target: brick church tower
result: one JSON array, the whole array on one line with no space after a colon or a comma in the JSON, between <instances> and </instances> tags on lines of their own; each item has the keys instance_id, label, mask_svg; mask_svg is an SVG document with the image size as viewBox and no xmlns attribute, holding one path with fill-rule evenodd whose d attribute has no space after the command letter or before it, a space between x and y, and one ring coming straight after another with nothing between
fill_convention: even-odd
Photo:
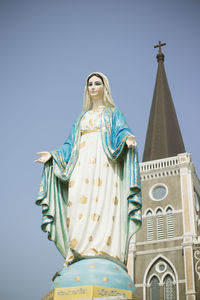
<instances>
[{"instance_id":1,"label":"brick church tower","mask_svg":"<svg viewBox=\"0 0 200 300\"><path fill-rule=\"evenodd\" d=\"M159 42L159 51L157 55L158 66L157 75L150 114L146 138L143 161L140 165L142 185L143 207L143 225L141 230L137 233L132 242L130 249L130 256L133 255L132 262L132 266L129 262L129 269L131 268L137 296L144 300L189 300L200 299L200 243L198 237L200 234L200 182L191 159L191 155L186 152L178 122L165 71L164 64L164 55L161 50L161 46L166 45Z\"/></svg>"}]
</instances>

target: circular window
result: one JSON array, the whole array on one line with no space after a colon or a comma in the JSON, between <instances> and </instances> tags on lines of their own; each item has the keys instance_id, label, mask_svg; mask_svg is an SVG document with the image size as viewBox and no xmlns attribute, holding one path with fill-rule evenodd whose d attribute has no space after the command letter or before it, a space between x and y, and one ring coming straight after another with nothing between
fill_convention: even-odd
<instances>
[{"instance_id":1,"label":"circular window","mask_svg":"<svg viewBox=\"0 0 200 300\"><path fill-rule=\"evenodd\" d=\"M167 186L163 184L156 184L158 185L154 185L150 190L150 195L151 199L156 200L154 201L159 201L164 199L167 196L168 192Z\"/></svg>"},{"instance_id":2,"label":"circular window","mask_svg":"<svg viewBox=\"0 0 200 300\"><path fill-rule=\"evenodd\" d=\"M167 267L167 265L163 262L159 262L156 266L156 271L160 273L166 272L165 271Z\"/></svg>"}]
</instances>

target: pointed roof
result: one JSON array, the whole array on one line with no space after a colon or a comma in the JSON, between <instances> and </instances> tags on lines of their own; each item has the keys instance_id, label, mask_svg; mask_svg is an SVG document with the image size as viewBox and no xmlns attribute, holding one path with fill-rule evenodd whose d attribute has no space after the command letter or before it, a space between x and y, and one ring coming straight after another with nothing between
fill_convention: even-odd
<instances>
[{"instance_id":1,"label":"pointed roof","mask_svg":"<svg viewBox=\"0 0 200 300\"><path fill-rule=\"evenodd\" d=\"M181 133L175 109L169 87L165 71L164 64L164 55L161 51L161 46L166 45L159 42L159 45L154 47L159 47L159 51L157 55L158 67L157 74L152 103L147 131L144 151L143 156L143 162L176 156L178 154L186 152Z\"/></svg>"}]
</instances>

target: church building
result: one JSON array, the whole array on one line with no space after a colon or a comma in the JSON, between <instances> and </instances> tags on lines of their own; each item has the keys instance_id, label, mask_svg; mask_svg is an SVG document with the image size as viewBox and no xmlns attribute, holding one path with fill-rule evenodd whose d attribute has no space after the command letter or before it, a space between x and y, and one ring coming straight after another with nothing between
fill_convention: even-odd
<instances>
[{"instance_id":1,"label":"church building","mask_svg":"<svg viewBox=\"0 0 200 300\"><path fill-rule=\"evenodd\" d=\"M164 55L161 50L161 46L166 45L159 42L159 51L157 55L158 69L149 120L143 157L143 161L140 165L142 189L143 207L143 224L141 228L134 237L130 246L128 267L133 279L136 289L136 295L143 300L189 300L200 299L200 181L196 173L190 154L186 152L172 98L168 84L164 66Z\"/></svg>"}]
</instances>

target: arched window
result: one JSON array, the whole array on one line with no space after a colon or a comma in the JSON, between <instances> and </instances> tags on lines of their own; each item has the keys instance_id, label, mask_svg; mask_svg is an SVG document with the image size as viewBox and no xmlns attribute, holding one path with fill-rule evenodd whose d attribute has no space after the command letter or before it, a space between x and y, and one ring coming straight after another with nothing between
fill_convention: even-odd
<instances>
[{"instance_id":1,"label":"arched window","mask_svg":"<svg viewBox=\"0 0 200 300\"><path fill-rule=\"evenodd\" d=\"M150 300L160 300L160 290L159 281L157 277L155 276L151 279L150 284Z\"/></svg>"},{"instance_id":2,"label":"arched window","mask_svg":"<svg viewBox=\"0 0 200 300\"><path fill-rule=\"evenodd\" d=\"M147 224L147 239L148 241L153 240L153 218L152 211L150 210L148 210L146 214L147 218L146 216Z\"/></svg>"},{"instance_id":3,"label":"arched window","mask_svg":"<svg viewBox=\"0 0 200 300\"><path fill-rule=\"evenodd\" d=\"M163 221L163 214L161 209L159 209L156 211L156 215L157 229L157 239L159 240L164 238Z\"/></svg>"},{"instance_id":4,"label":"arched window","mask_svg":"<svg viewBox=\"0 0 200 300\"><path fill-rule=\"evenodd\" d=\"M175 291L172 277L169 275L168 274L165 278L164 283L164 300L175 300Z\"/></svg>"},{"instance_id":5,"label":"arched window","mask_svg":"<svg viewBox=\"0 0 200 300\"><path fill-rule=\"evenodd\" d=\"M167 215L166 214L167 226L167 238L173 238L174 236L174 223L173 216L173 212L172 208L168 207L166 211Z\"/></svg>"}]
</instances>

